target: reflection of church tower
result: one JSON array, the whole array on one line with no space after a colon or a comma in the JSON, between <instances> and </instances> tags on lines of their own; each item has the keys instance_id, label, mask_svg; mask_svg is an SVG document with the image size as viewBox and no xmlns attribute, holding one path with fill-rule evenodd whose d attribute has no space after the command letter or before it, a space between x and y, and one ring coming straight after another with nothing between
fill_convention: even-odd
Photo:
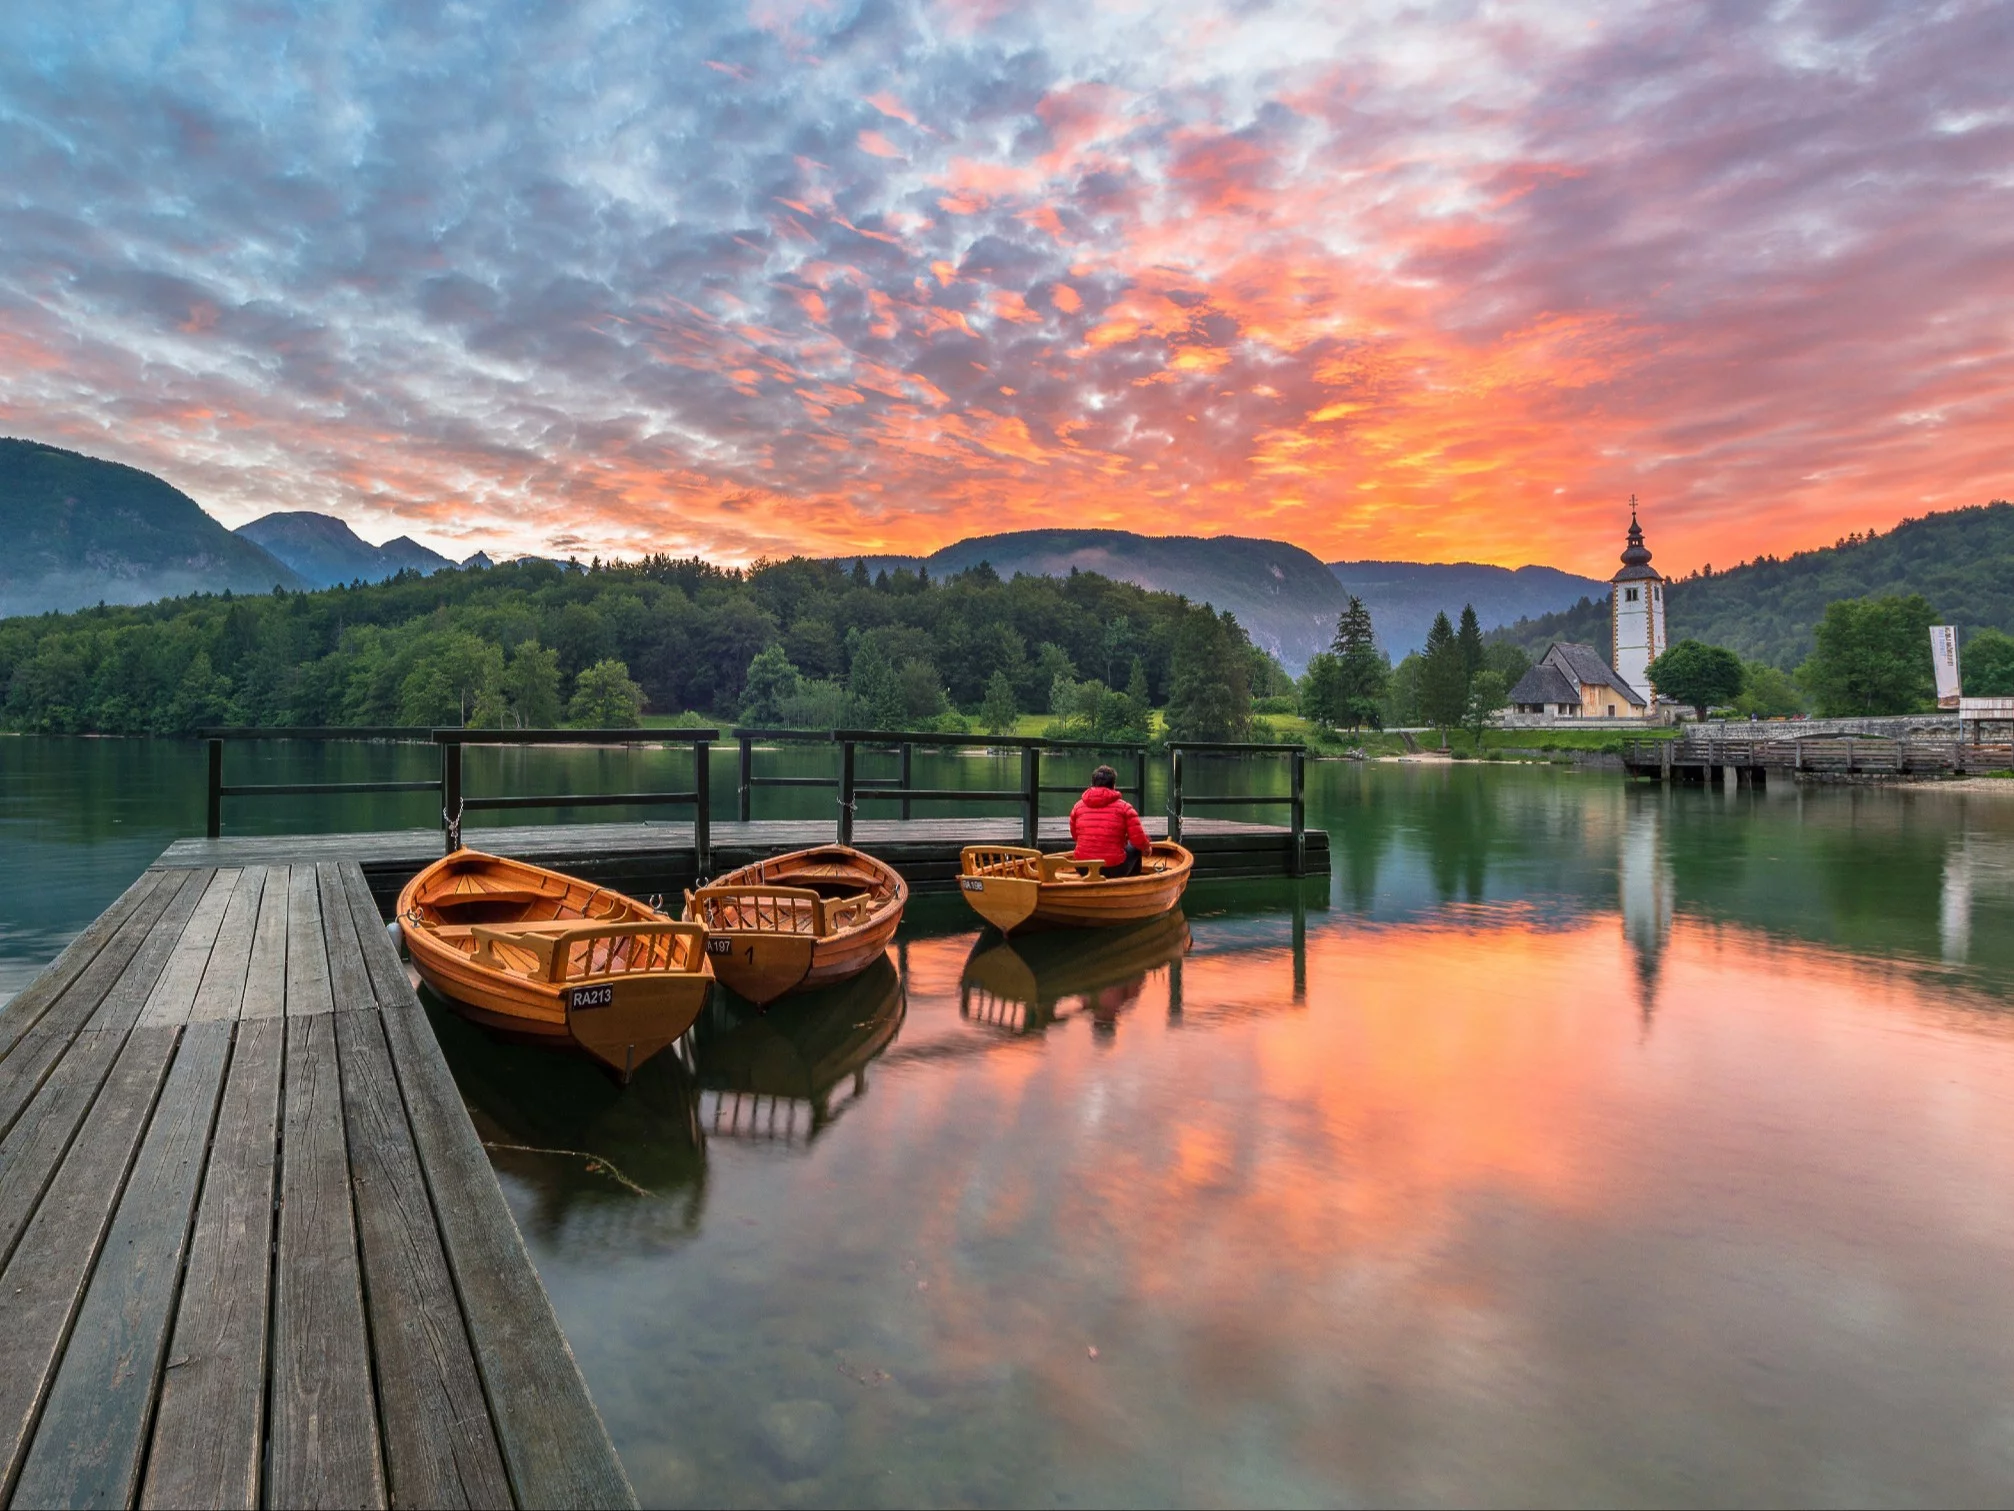
<instances>
[{"instance_id":1,"label":"reflection of church tower","mask_svg":"<svg viewBox=\"0 0 2014 1511\"><path fill-rule=\"evenodd\" d=\"M1660 815L1653 794L1642 795L1651 801L1633 804L1624 826L1618 857L1618 888L1624 935L1635 956L1642 1012L1647 1020L1653 1011L1662 953L1673 927L1672 882L1660 843Z\"/></svg>"},{"instance_id":2,"label":"reflection of church tower","mask_svg":"<svg viewBox=\"0 0 2014 1511\"><path fill-rule=\"evenodd\" d=\"M1636 500L1631 496L1632 519L1620 570L1612 578L1612 635L1610 664L1624 681L1647 699L1646 717L1654 713L1654 690L1647 673L1648 664L1668 648L1662 591L1664 579L1651 565L1651 552L1644 546L1642 529L1636 518Z\"/></svg>"}]
</instances>

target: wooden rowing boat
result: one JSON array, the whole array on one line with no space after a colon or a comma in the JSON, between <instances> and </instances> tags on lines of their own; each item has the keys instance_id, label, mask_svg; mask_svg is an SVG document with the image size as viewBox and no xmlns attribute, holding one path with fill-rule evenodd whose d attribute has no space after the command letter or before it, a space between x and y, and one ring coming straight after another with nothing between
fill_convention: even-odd
<instances>
[{"instance_id":1,"label":"wooden rowing boat","mask_svg":"<svg viewBox=\"0 0 2014 1511\"><path fill-rule=\"evenodd\" d=\"M463 849L426 868L402 889L397 912L412 963L426 982L461 1013L486 1026L542 1040L576 1045L623 1077L686 1033L706 1001L712 980L703 927L675 920L632 898L541 867Z\"/></svg>"},{"instance_id":2,"label":"wooden rowing boat","mask_svg":"<svg viewBox=\"0 0 2014 1511\"><path fill-rule=\"evenodd\" d=\"M909 887L890 866L849 846L830 845L773 857L724 875L711 884L686 894L685 917L707 929L709 954L717 977L732 990L761 1006L790 992L825 986L857 975L884 955L904 912Z\"/></svg>"},{"instance_id":3,"label":"wooden rowing boat","mask_svg":"<svg viewBox=\"0 0 2014 1511\"><path fill-rule=\"evenodd\" d=\"M1184 846L1166 840L1153 843L1138 875L1121 879L1103 877L1101 860L1079 861L1068 855L1046 855L1035 849L994 845L965 846L961 852L960 887L966 902L983 918L1005 933L1031 927L1109 927L1156 917L1172 910L1181 898L1193 868L1193 856Z\"/></svg>"}]
</instances>

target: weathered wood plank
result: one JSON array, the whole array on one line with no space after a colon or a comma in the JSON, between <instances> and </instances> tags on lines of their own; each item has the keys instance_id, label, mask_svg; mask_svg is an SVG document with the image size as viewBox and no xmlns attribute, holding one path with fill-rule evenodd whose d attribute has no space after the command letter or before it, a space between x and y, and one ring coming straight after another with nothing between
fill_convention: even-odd
<instances>
[{"instance_id":1,"label":"weathered wood plank","mask_svg":"<svg viewBox=\"0 0 2014 1511\"><path fill-rule=\"evenodd\" d=\"M121 1039L166 962L176 938L210 873L199 871L177 873L130 914L115 935L27 1035L0 1062L0 1130L11 1130L83 1028L114 1031Z\"/></svg>"},{"instance_id":2,"label":"weathered wood plank","mask_svg":"<svg viewBox=\"0 0 2014 1511\"><path fill-rule=\"evenodd\" d=\"M120 972L84 1024L89 1030L122 1033L134 1027L172 957L190 918L207 894L216 873L200 869L185 874L185 885L170 900L124 970Z\"/></svg>"},{"instance_id":3,"label":"weathered wood plank","mask_svg":"<svg viewBox=\"0 0 2014 1511\"><path fill-rule=\"evenodd\" d=\"M0 1008L0 1055L4 1055L31 1029L54 1002L81 976L127 920L167 879L162 872L151 870L143 873L113 904L66 946L56 959Z\"/></svg>"},{"instance_id":4,"label":"weathered wood plank","mask_svg":"<svg viewBox=\"0 0 2014 1511\"><path fill-rule=\"evenodd\" d=\"M540 1283L426 1017L414 1001L411 1006L387 1009L383 1019L419 1154L517 1501L526 1506L635 1506L635 1497Z\"/></svg>"},{"instance_id":5,"label":"weathered wood plank","mask_svg":"<svg viewBox=\"0 0 2014 1511\"><path fill-rule=\"evenodd\" d=\"M510 1487L486 1407L465 1325L418 1160L377 1011L335 1013L353 1181L392 1501L399 1506L499 1506L510 1504Z\"/></svg>"},{"instance_id":6,"label":"weathered wood plank","mask_svg":"<svg viewBox=\"0 0 2014 1511\"><path fill-rule=\"evenodd\" d=\"M282 1115L281 1201L274 1287L269 1441L264 1494L267 1503L291 1508L385 1506L386 1498L352 1207L336 1040L331 1013L288 1019ZM313 871L298 867L290 906L300 904L302 877L313 897Z\"/></svg>"},{"instance_id":7,"label":"weathered wood plank","mask_svg":"<svg viewBox=\"0 0 2014 1511\"><path fill-rule=\"evenodd\" d=\"M167 1508L254 1508L258 1506L264 1428L278 1118L285 1024L267 1017L239 1023L179 1299L139 1504Z\"/></svg>"},{"instance_id":8,"label":"weathered wood plank","mask_svg":"<svg viewBox=\"0 0 2014 1511\"><path fill-rule=\"evenodd\" d=\"M338 862L319 862L314 868L328 958L329 977L333 1004L338 1011L372 1008L375 1000L358 939L358 931Z\"/></svg>"},{"instance_id":9,"label":"weathered wood plank","mask_svg":"<svg viewBox=\"0 0 2014 1511\"><path fill-rule=\"evenodd\" d=\"M181 934L139 1017L140 1024L149 1027L172 1027L187 1022L240 873L236 868L221 868L212 877Z\"/></svg>"},{"instance_id":10,"label":"weathered wood plank","mask_svg":"<svg viewBox=\"0 0 2014 1511\"><path fill-rule=\"evenodd\" d=\"M4 1264L27 1225L45 1189L123 1045L124 1035L87 1031L71 1042L35 1095L34 1100L0 1145L0 1264Z\"/></svg>"},{"instance_id":11,"label":"weathered wood plank","mask_svg":"<svg viewBox=\"0 0 2014 1511\"><path fill-rule=\"evenodd\" d=\"M284 1014L288 940L289 893L292 869L285 865L268 865L248 966L245 993L240 1013L243 1019L279 1018Z\"/></svg>"},{"instance_id":12,"label":"weathered wood plank","mask_svg":"<svg viewBox=\"0 0 2014 1511\"><path fill-rule=\"evenodd\" d=\"M189 1014L190 1021L235 1021L241 1012L267 868L254 865L243 869L226 907L209 960Z\"/></svg>"},{"instance_id":13,"label":"weathered wood plank","mask_svg":"<svg viewBox=\"0 0 2014 1511\"><path fill-rule=\"evenodd\" d=\"M179 1030L134 1029L89 1117L84 1123L0 1279L0 1492L10 1494L65 1338L173 1054Z\"/></svg>"},{"instance_id":14,"label":"weathered wood plank","mask_svg":"<svg viewBox=\"0 0 2014 1511\"><path fill-rule=\"evenodd\" d=\"M323 931L315 867L309 864L297 864L290 870L288 892L287 952L285 1014L290 1017L326 1014L334 1009L328 971L327 946Z\"/></svg>"},{"instance_id":15,"label":"weathered wood plank","mask_svg":"<svg viewBox=\"0 0 2014 1511\"><path fill-rule=\"evenodd\" d=\"M404 1005L412 999L409 981L383 920L380 916L361 868L354 863L344 863L340 868L365 963L377 1002L382 1006Z\"/></svg>"},{"instance_id":16,"label":"weathered wood plank","mask_svg":"<svg viewBox=\"0 0 2014 1511\"><path fill-rule=\"evenodd\" d=\"M13 1497L19 1505L50 1507L124 1506L131 1502L139 1477L146 1431L162 1364L183 1257L231 1043L231 1023L213 1020L187 1027L129 1176L41 1415Z\"/></svg>"}]
</instances>

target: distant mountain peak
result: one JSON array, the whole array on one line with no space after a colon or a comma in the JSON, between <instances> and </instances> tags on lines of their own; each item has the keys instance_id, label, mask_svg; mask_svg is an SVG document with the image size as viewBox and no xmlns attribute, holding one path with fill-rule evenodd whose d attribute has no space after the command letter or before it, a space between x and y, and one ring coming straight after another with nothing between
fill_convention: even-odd
<instances>
[{"instance_id":1,"label":"distant mountain peak","mask_svg":"<svg viewBox=\"0 0 2014 1511\"><path fill-rule=\"evenodd\" d=\"M429 574L455 565L450 560L403 535L375 547L363 539L342 519L312 511L288 511L269 514L238 528L237 534L258 544L313 586L323 587L360 580L377 582L408 568Z\"/></svg>"}]
</instances>

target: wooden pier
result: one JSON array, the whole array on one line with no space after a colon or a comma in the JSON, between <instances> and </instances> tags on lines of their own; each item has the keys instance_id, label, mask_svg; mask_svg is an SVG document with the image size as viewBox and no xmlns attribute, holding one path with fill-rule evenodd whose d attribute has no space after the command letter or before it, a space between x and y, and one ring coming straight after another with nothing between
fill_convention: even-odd
<instances>
[{"instance_id":1,"label":"wooden pier","mask_svg":"<svg viewBox=\"0 0 2014 1511\"><path fill-rule=\"evenodd\" d=\"M153 867L0 1013L0 1499L13 1506L632 1506L635 1500L358 864L285 841L269 863Z\"/></svg>"},{"instance_id":2,"label":"wooden pier","mask_svg":"<svg viewBox=\"0 0 2014 1511\"><path fill-rule=\"evenodd\" d=\"M690 822L527 825L463 830L466 845L557 869L639 896L675 899L702 874L714 875L771 855L834 842L833 824L814 820L712 821L707 864L702 872ZM189 838L172 844L157 864L165 867L258 865L332 861L355 864L386 916L403 882L444 853L440 831L428 829L349 834ZM852 842L894 866L918 893L955 890L959 849L967 843L1023 843L1022 819L950 819L858 820ZM1293 874L1297 853L1305 874L1326 875L1331 867L1327 833L1318 829L1296 834L1284 826L1189 818L1183 821L1181 840L1196 854L1196 879L1282 877ZM1065 818L1044 817L1038 837L1043 847L1058 850L1070 844ZM1166 837L1168 820L1151 814L1142 819L1151 836Z\"/></svg>"},{"instance_id":3,"label":"wooden pier","mask_svg":"<svg viewBox=\"0 0 2014 1511\"><path fill-rule=\"evenodd\" d=\"M1630 776L1691 785L1765 786L1772 775L1787 779L1936 777L2003 772L2014 767L2014 745L1955 739L1905 739L1847 735L1795 736L1772 731L1746 736L1689 731L1676 739L1625 741L1622 762Z\"/></svg>"}]
</instances>

